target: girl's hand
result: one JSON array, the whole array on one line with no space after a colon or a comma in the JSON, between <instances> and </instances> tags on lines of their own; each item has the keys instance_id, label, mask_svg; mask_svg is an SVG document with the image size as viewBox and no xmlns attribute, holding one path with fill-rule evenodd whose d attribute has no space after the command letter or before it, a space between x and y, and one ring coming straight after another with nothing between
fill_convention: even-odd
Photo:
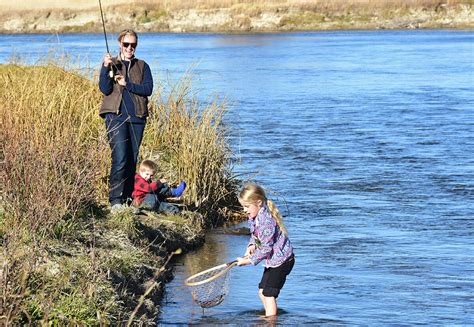
<instances>
[{"instance_id":1,"label":"girl's hand","mask_svg":"<svg viewBox=\"0 0 474 327\"><path fill-rule=\"evenodd\" d=\"M256 246L255 248L255 245L251 245L249 246L248 246L246 251L244 257L248 257L254 254Z\"/></svg>"},{"instance_id":2,"label":"girl's hand","mask_svg":"<svg viewBox=\"0 0 474 327\"><path fill-rule=\"evenodd\" d=\"M239 257L235 260L237 260L237 264L238 266L242 266L250 264L250 262L247 258L243 258Z\"/></svg>"}]
</instances>

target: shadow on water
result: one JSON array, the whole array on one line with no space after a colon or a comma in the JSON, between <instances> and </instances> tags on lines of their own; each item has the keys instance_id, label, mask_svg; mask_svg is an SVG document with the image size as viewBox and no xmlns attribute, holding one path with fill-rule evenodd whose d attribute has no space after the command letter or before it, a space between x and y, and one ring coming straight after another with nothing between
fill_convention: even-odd
<instances>
[{"instance_id":1,"label":"shadow on water","mask_svg":"<svg viewBox=\"0 0 474 327\"><path fill-rule=\"evenodd\" d=\"M188 326L216 326L231 325L245 322L245 326L269 326L278 326L287 325L292 321L298 321L298 324L344 324L344 321L335 319L325 318L314 319L300 314L295 315L294 313L280 308L276 317L265 317L265 310L246 310L224 314L212 312L212 310L202 310L196 309L195 316L189 321ZM160 325L173 325L175 322L160 321Z\"/></svg>"}]
</instances>

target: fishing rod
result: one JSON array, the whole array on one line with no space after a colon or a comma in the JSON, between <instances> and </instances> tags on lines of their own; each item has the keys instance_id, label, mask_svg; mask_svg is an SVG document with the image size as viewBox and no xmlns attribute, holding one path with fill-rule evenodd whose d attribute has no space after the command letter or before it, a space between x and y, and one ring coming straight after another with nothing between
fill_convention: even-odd
<instances>
[{"instance_id":1,"label":"fishing rod","mask_svg":"<svg viewBox=\"0 0 474 327\"><path fill-rule=\"evenodd\" d=\"M109 49L107 37L105 23L102 6L101 4L101 0L99 0L99 5L101 16L103 31L106 47L107 52L110 56L111 55ZM111 65L110 67L109 76L110 78L114 78L114 73Z\"/></svg>"}]
</instances>

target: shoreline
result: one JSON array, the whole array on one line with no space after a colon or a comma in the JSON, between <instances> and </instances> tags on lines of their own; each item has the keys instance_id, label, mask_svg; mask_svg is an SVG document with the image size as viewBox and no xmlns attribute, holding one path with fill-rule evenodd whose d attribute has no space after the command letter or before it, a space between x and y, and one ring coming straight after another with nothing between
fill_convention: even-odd
<instances>
[{"instance_id":1,"label":"shoreline","mask_svg":"<svg viewBox=\"0 0 474 327\"><path fill-rule=\"evenodd\" d=\"M474 15L473 6L469 4L427 6L375 8L363 7L357 8L327 9L322 11L318 8L269 7L255 8L240 8L182 9L165 10L136 4L132 9L117 13L122 8L108 7L104 8L106 29L108 33L115 33L126 27L135 29L138 33L221 33L228 34L277 33L311 31L362 30L460 29L474 29ZM103 32L99 9L52 9L6 11L0 9L0 34L99 33Z\"/></svg>"},{"instance_id":2,"label":"shoreline","mask_svg":"<svg viewBox=\"0 0 474 327\"><path fill-rule=\"evenodd\" d=\"M391 29L379 28L375 29L367 28L335 29L304 30L278 31L255 31L251 32L239 31L232 32L224 31L189 31L185 32L159 31L149 31L139 32L140 35L157 34L173 34L180 35L178 34L215 35L242 35L277 34L285 34L302 33L335 32L339 31L343 32L358 31L362 32L385 31L431 31L461 31L470 32L474 31L474 27L438 27L440 28L433 27L428 28L415 28L411 29L403 28L395 28ZM103 34L103 31L83 32L78 31L74 32L69 31L67 32L44 31L38 32L8 32L0 31L0 35L72 35ZM114 31L111 32L107 31L108 42L114 35L119 33Z\"/></svg>"}]
</instances>

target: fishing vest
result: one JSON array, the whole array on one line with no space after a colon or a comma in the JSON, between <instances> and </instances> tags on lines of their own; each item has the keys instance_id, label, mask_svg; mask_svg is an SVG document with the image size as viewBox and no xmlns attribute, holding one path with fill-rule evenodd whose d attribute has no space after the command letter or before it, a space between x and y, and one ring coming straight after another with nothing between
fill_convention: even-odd
<instances>
[{"instance_id":1,"label":"fishing vest","mask_svg":"<svg viewBox=\"0 0 474 327\"><path fill-rule=\"evenodd\" d=\"M112 68L115 75L120 74L126 77L129 73L129 78L133 84L142 84L143 76L144 61L134 58L130 61L130 67L128 72L120 57L112 58L113 62ZM107 95L103 95L103 101L99 113L102 117L107 113L112 113L119 114L122 97L122 93L125 88L114 81L112 94ZM135 115L140 118L145 118L148 114L148 97L135 94L130 92L130 95L133 101L135 108Z\"/></svg>"}]
</instances>

